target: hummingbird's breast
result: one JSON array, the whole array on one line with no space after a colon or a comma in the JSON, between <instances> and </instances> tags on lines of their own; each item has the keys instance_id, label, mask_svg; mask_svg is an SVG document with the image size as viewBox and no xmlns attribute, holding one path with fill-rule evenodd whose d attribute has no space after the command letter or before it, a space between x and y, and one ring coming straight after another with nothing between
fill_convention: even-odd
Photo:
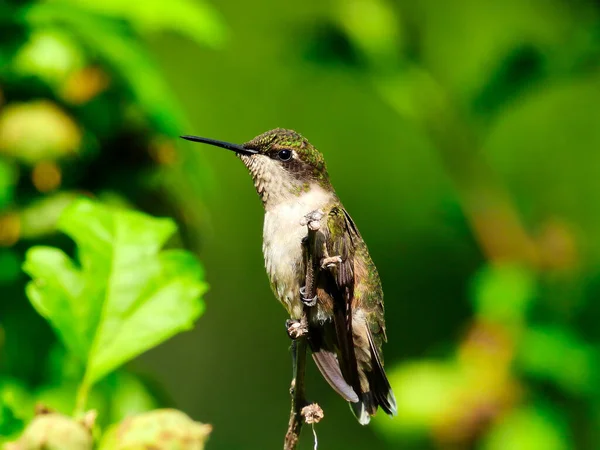
<instances>
[{"instance_id":1,"label":"hummingbird's breast","mask_svg":"<svg viewBox=\"0 0 600 450\"><path fill-rule=\"evenodd\" d=\"M297 319L301 318L303 305L300 299L299 288L303 286L305 273L302 249L302 241L307 235L307 226L300 223L304 216L317 209L323 209L332 201L334 194L314 185L309 190L293 198L271 206L266 209L263 232L263 250L266 270L273 290L276 296L283 304L292 318Z\"/></svg>"}]
</instances>

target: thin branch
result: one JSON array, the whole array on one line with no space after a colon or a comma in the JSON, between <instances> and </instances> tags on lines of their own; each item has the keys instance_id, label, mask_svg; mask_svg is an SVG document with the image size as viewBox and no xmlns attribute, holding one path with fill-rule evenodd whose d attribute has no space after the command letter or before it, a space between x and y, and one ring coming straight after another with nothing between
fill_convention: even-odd
<instances>
[{"instance_id":1,"label":"thin branch","mask_svg":"<svg viewBox=\"0 0 600 450\"><path fill-rule=\"evenodd\" d=\"M306 404L304 379L305 372L307 344L306 337L304 336L292 342L292 354L294 358L293 364L294 370L294 378L293 378L290 391L291 395L291 409L289 422L284 444L284 450L293 450L297 448L301 430L303 424L302 409Z\"/></svg>"},{"instance_id":2,"label":"thin branch","mask_svg":"<svg viewBox=\"0 0 600 450\"><path fill-rule=\"evenodd\" d=\"M284 450L293 450L297 448L302 427L304 420L314 425L324 416L321 408L316 404L307 406L305 394L305 377L307 342L307 337L304 333L296 339L292 341L293 375L290 392L291 396L291 409L289 422L284 444ZM317 265L315 261L315 238L320 225L319 221L323 214L319 211L315 211L307 216L305 224L308 228L308 234L304 249L306 272L304 297L310 299L316 297L316 275ZM300 329L308 330L308 318L310 307L305 305L300 322ZM311 421L307 420L310 413ZM317 414L310 411L317 410Z\"/></svg>"}]
</instances>

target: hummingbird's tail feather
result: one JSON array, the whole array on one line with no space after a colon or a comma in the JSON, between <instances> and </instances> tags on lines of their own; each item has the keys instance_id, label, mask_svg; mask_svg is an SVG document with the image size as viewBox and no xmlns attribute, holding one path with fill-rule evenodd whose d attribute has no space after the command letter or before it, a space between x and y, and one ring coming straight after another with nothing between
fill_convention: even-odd
<instances>
[{"instance_id":1,"label":"hummingbird's tail feather","mask_svg":"<svg viewBox=\"0 0 600 450\"><path fill-rule=\"evenodd\" d=\"M396 403L394 395L391 389L387 389L384 385L379 384L380 380L372 373L369 376L371 391L359 393L360 400L354 403L350 403L351 409L361 425L365 425L369 424L371 416L376 414L378 407L380 407L389 415L396 415Z\"/></svg>"},{"instance_id":2,"label":"hummingbird's tail feather","mask_svg":"<svg viewBox=\"0 0 600 450\"><path fill-rule=\"evenodd\" d=\"M371 392L366 392L361 394L361 397L359 401L355 403L350 403L351 410L361 425L368 425L370 421L372 415L374 415L377 409L377 404L375 403Z\"/></svg>"},{"instance_id":3,"label":"hummingbird's tail feather","mask_svg":"<svg viewBox=\"0 0 600 450\"><path fill-rule=\"evenodd\" d=\"M370 330L367 330L367 334L368 338L371 355L371 359L372 371L368 372L367 375L375 405L375 410L378 404L388 415L396 415L397 409L396 400L392 389L385 372L379 353L379 351L374 341Z\"/></svg>"},{"instance_id":4,"label":"hummingbird's tail feather","mask_svg":"<svg viewBox=\"0 0 600 450\"><path fill-rule=\"evenodd\" d=\"M365 345L369 345L366 354L362 352L359 361L359 369L362 381L361 385L362 389L358 392L359 400L357 403L351 403L351 408L354 414L357 418L360 424L365 425L370 422L370 417L374 415L379 407L389 415L395 415L397 407L395 398L389 382L385 373L379 352L379 349L374 340L370 328L366 324L359 328L361 336Z\"/></svg>"},{"instance_id":5,"label":"hummingbird's tail feather","mask_svg":"<svg viewBox=\"0 0 600 450\"><path fill-rule=\"evenodd\" d=\"M363 388L358 391L359 402L349 404L353 412L360 424L367 425L370 421L371 416L375 415L379 407L389 415L395 415L397 410L395 398L392 389L385 373L379 353L378 347L373 338L368 326L364 326L362 336L366 336L366 343L368 342L369 350L367 354L369 363L367 364L363 357L359 358L361 368L359 368L360 374L364 382L360 384Z\"/></svg>"},{"instance_id":6,"label":"hummingbird's tail feather","mask_svg":"<svg viewBox=\"0 0 600 450\"><path fill-rule=\"evenodd\" d=\"M352 387L347 383L342 374L336 354L332 352L324 349L321 349L312 353L313 358L320 372L333 389L348 402L355 403L359 401L358 396Z\"/></svg>"},{"instance_id":7,"label":"hummingbird's tail feather","mask_svg":"<svg viewBox=\"0 0 600 450\"><path fill-rule=\"evenodd\" d=\"M390 416L396 414L396 401L383 367L378 348L367 324L362 320L354 320L354 327L339 326L344 322L334 315L334 321L309 325L309 342L314 361L324 378L338 394L350 403L350 407L360 424L365 425L369 423L371 416L375 415L379 407ZM341 315L341 311L334 309L334 313ZM354 348L358 348L358 358ZM352 340L347 337L351 332Z\"/></svg>"}]
</instances>

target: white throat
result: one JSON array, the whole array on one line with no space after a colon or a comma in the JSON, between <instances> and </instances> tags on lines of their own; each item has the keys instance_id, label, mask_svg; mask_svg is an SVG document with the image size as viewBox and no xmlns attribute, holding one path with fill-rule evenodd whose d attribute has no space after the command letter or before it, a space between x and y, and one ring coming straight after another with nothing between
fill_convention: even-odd
<instances>
[{"instance_id":1,"label":"white throat","mask_svg":"<svg viewBox=\"0 0 600 450\"><path fill-rule=\"evenodd\" d=\"M266 211L277 207L281 204L286 204L289 206L298 203L315 203L319 199L311 200L312 197L301 199L301 197L312 192L313 188L318 190L317 197L321 196L323 190L318 184L314 183L310 184L301 180L297 179L283 168L281 164L264 155L254 155L250 156L240 155L241 159L249 170L254 182L255 187L263 203Z\"/></svg>"}]
</instances>

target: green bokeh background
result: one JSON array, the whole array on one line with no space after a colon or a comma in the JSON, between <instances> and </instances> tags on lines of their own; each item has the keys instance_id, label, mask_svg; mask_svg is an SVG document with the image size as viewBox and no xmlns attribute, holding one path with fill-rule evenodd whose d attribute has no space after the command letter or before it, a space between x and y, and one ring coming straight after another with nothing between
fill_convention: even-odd
<instances>
[{"instance_id":1,"label":"green bokeh background","mask_svg":"<svg viewBox=\"0 0 600 450\"><path fill-rule=\"evenodd\" d=\"M10 227L5 217L23 212L41 200L81 190L158 215L173 215L183 227L181 242L200 256L211 288L205 296L207 310L193 331L178 336L134 361L128 369L151 384L156 404L170 404L215 427L208 449L278 449L287 426L291 367L284 325L286 314L270 292L261 255L262 207L244 167L231 153L176 140L177 134L194 134L241 143L274 127L294 128L324 153L334 186L365 238L383 281L389 342L385 347L386 365L399 398L400 415L395 421L380 416L371 427L360 427L345 404L310 366L307 394L324 408L326 418L317 427L320 449L376 448L593 449L600 447L599 343L600 239L600 4L596 1L394 1L370 0L285 2L224 0L196 5L207 23L174 20L167 26L137 26L128 18L115 19L115 28L131 22L131 38L156 64L133 75L136 51L112 44L108 33L102 50L89 58L114 76L104 107L65 107L87 136L73 154L41 157L27 163L0 145L0 191L8 198L0 208L0 238ZM0 340L0 370L34 392L47 382L46 362L52 334L34 315L21 291L26 278L15 270L26 247L41 241L71 248L64 238L54 237L51 219L43 233L6 238L0 252L0 318L4 339ZM12 47L22 46L30 38L17 34L4 40L2 82L16 87L6 93L1 115L11 102L48 98L61 104L41 75L14 71ZM59 161L64 183L45 193L28 183L33 166L43 160ZM128 126L119 126L108 106L125 102L137 105ZM157 138L175 155L175 165L151 157ZM61 1L68 17L88 1ZM17 7L7 4L2 21L10 24ZM310 432L306 429L301 448L313 448ZM40 85L15 82L18 77L41 79ZM143 84L150 70L163 82ZM34 213L34 225L53 214ZM153 1L139 10L165 9ZM195 2L173 1L172 9Z\"/></svg>"}]
</instances>

